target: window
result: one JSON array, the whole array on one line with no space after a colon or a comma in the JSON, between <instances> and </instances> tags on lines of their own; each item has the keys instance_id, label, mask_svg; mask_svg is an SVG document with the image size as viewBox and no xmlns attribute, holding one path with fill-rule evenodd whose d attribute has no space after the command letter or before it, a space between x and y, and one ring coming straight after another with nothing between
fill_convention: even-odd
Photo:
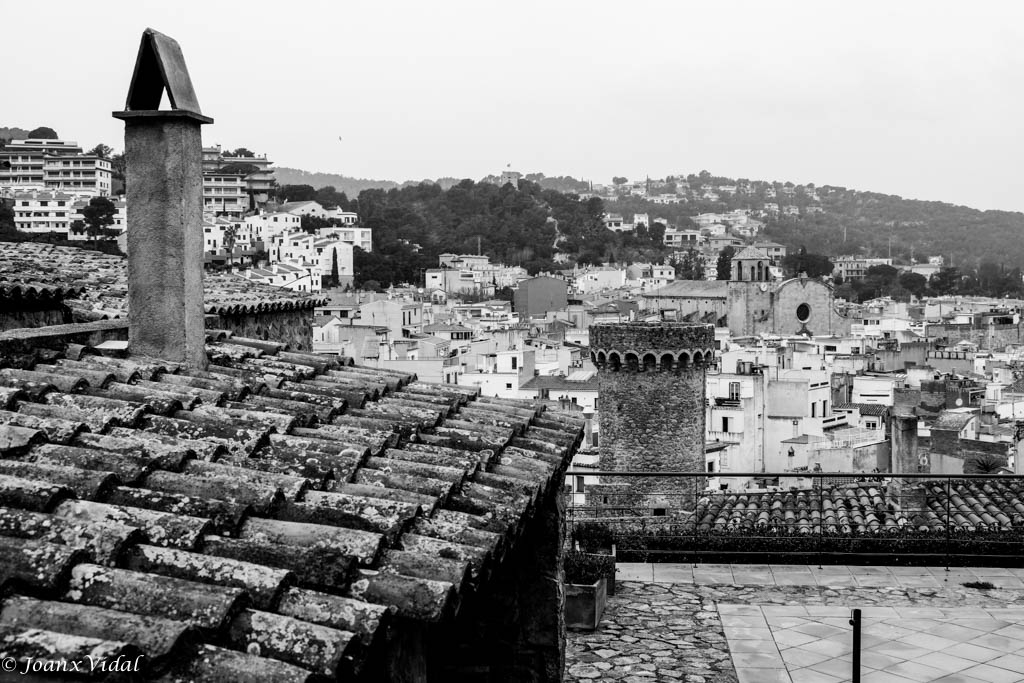
<instances>
[{"instance_id":1,"label":"window","mask_svg":"<svg viewBox=\"0 0 1024 683\"><path fill-rule=\"evenodd\" d=\"M575 489L577 493L585 493L585 484L583 476L575 476Z\"/></svg>"},{"instance_id":2,"label":"window","mask_svg":"<svg viewBox=\"0 0 1024 683\"><path fill-rule=\"evenodd\" d=\"M723 417L722 420L722 429L721 431L725 432L729 432L730 421L730 417Z\"/></svg>"},{"instance_id":3,"label":"window","mask_svg":"<svg viewBox=\"0 0 1024 683\"><path fill-rule=\"evenodd\" d=\"M823 417L827 415L828 413L828 400L823 400L822 403L822 415Z\"/></svg>"},{"instance_id":4,"label":"window","mask_svg":"<svg viewBox=\"0 0 1024 683\"><path fill-rule=\"evenodd\" d=\"M800 323L806 323L809 319L811 310L808 304L802 303L797 307L796 314L797 318Z\"/></svg>"},{"instance_id":5,"label":"window","mask_svg":"<svg viewBox=\"0 0 1024 683\"><path fill-rule=\"evenodd\" d=\"M816 402L812 402L810 408L811 406L811 415L809 415L813 418L817 416L816 413L817 404Z\"/></svg>"},{"instance_id":6,"label":"window","mask_svg":"<svg viewBox=\"0 0 1024 683\"><path fill-rule=\"evenodd\" d=\"M740 396L740 382L729 382L729 392L728 396L729 400L739 400Z\"/></svg>"},{"instance_id":7,"label":"window","mask_svg":"<svg viewBox=\"0 0 1024 683\"><path fill-rule=\"evenodd\" d=\"M518 358L516 357L512 357L511 360L511 367L513 370L517 369L518 365Z\"/></svg>"},{"instance_id":8,"label":"window","mask_svg":"<svg viewBox=\"0 0 1024 683\"><path fill-rule=\"evenodd\" d=\"M510 383L506 383L505 388L508 389L512 389L512 384Z\"/></svg>"},{"instance_id":9,"label":"window","mask_svg":"<svg viewBox=\"0 0 1024 683\"><path fill-rule=\"evenodd\" d=\"M707 467L707 472L712 473L716 472L715 467L715 462L713 461L707 461L706 465Z\"/></svg>"}]
</instances>

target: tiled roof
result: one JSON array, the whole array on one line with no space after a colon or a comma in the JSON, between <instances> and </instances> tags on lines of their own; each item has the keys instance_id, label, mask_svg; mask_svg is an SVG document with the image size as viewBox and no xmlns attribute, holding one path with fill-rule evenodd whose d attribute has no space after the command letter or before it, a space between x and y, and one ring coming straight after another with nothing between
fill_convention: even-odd
<instances>
[{"instance_id":1,"label":"tiled roof","mask_svg":"<svg viewBox=\"0 0 1024 683\"><path fill-rule=\"evenodd\" d=\"M679 297L696 298L723 299L727 297L728 282L719 280L709 281L676 280L663 287L641 294L645 298L662 298Z\"/></svg>"},{"instance_id":2,"label":"tiled roof","mask_svg":"<svg viewBox=\"0 0 1024 683\"><path fill-rule=\"evenodd\" d=\"M469 603L510 551L531 552L518 544L521 530L542 496L557 495L565 469L582 438L582 420L568 414L545 412L543 404L478 397L475 388L420 383L405 373L344 365L336 358L288 352L282 344L209 333L209 371L186 371L146 359L38 352L14 367L0 368L0 588L0 654L22 658L44 650L49 658L80 651L144 654L145 681L307 681L319 676L350 681L389 629L389 623L444 624Z\"/></svg>"},{"instance_id":3,"label":"tiled roof","mask_svg":"<svg viewBox=\"0 0 1024 683\"><path fill-rule=\"evenodd\" d=\"M768 256L764 251L754 246L747 246L732 256L732 260L751 260L758 259L767 260Z\"/></svg>"},{"instance_id":4,"label":"tiled roof","mask_svg":"<svg viewBox=\"0 0 1024 683\"><path fill-rule=\"evenodd\" d=\"M26 286L36 292L35 296L75 300L64 302L71 308L76 323L123 317L127 311L127 262L125 258L84 249L26 242L20 243L0 242L0 298L19 296L26 298L32 296L31 290L26 296ZM207 313L232 314L311 309L324 302L322 298L264 284L226 273L204 273L204 308Z\"/></svg>"},{"instance_id":5,"label":"tiled roof","mask_svg":"<svg viewBox=\"0 0 1024 683\"><path fill-rule=\"evenodd\" d=\"M884 405L864 403L841 403L834 405L834 410L858 410L862 416L883 416L890 408Z\"/></svg>"},{"instance_id":6,"label":"tiled roof","mask_svg":"<svg viewBox=\"0 0 1024 683\"><path fill-rule=\"evenodd\" d=\"M948 520L950 527L968 531L1016 528L1024 527L1024 480L996 480L950 481L949 514L947 519L947 482L924 481L903 492L902 506L890 495L885 485L880 483L826 486L823 494L816 489L736 494L716 494L700 499L695 512L683 525L698 531L736 531L772 528L800 533L816 533L820 523L826 533L867 533L906 528L928 531L944 531Z\"/></svg>"},{"instance_id":7,"label":"tiled roof","mask_svg":"<svg viewBox=\"0 0 1024 683\"><path fill-rule=\"evenodd\" d=\"M536 376L521 385L521 389L525 390L544 389L584 391L598 391L598 380L596 374L584 380L571 380L565 377L553 376Z\"/></svg>"},{"instance_id":8,"label":"tiled roof","mask_svg":"<svg viewBox=\"0 0 1024 683\"><path fill-rule=\"evenodd\" d=\"M931 425L931 429L937 430L961 431L977 414L973 412L964 412L943 410Z\"/></svg>"}]
</instances>

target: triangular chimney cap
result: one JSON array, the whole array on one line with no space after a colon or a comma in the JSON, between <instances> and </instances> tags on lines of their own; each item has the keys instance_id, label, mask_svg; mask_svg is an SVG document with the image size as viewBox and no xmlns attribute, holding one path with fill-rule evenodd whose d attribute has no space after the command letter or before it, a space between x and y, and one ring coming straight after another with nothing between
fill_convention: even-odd
<instances>
[{"instance_id":1,"label":"triangular chimney cap","mask_svg":"<svg viewBox=\"0 0 1024 683\"><path fill-rule=\"evenodd\" d=\"M190 78L181 48L176 40L148 27L143 33L124 112L113 112L113 117L122 119L152 116L172 116L192 118L202 123L212 123L214 119L202 115L196 94ZM161 96L165 89L171 107L169 111L159 111Z\"/></svg>"}]
</instances>

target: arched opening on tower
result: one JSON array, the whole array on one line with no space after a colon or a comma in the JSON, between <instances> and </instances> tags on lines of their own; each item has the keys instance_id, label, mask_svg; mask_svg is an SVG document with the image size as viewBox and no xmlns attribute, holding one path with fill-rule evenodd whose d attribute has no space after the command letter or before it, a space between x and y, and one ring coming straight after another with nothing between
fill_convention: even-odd
<instances>
[{"instance_id":1,"label":"arched opening on tower","mask_svg":"<svg viewBox=\"0 0 1024 683\"><path fill-rule=\"evenodd\" d=\"M657 369L657 357L653 353L649 353L644 355L643 360L643 371L653 371Z\"/></svg>"},{"instance_id":2,"label":"arched opening on tower","mask_svg":"<svg viewBox=\"0 0 1024 683\"><path fill-rule=\"evenodd\" d=\"M637 371L639 368L639 357L634 353L626 353L625 358L625 364L627 369L633 371Z\"/></svg>"},{"instance_id":3,"label":"arched opening on tower","mask_svg":"<svg viewBox=\"0 0 1024 683\"><path fill-rule=\"evenodd\" d=\"M694 366L698 366L702 364L704 359L703 354L699 351L694 352L692 361Z\"/></svg>"},{"instance_id":4,"label":"arched opening on tower","mask_svg":"<svg viewBox=\"0 0 1024 683\"><path fill-rule=\"evenodd\" d=\"M684 369L690 366L690 359L689 354L685 352L681 352L678 357L678 366Z\"/></svg>"},{"instance_id":5,"label":"arched opening on tower","mask_svg":"<svg viewBox=\"0 0 1024 683\"><path fill-rule=\"evenodd\" d=\"M762 281L765 279L762 262L759 261L757 264L757 280Z\"/></svg>"},{"instance_id":6,"label":"arched opening on tower","mask_svg":"<svg viewBox=\"0 0 1024 683\"><path fill-rule=\"evenodd\" d=\"M607 361L607 355L602 350L596 354L596 365L600 366L604 366Z\"/></svg>"},{"instance_id":7,"label":"arched opening on tower","mask_svg":"<svg viewBox=\"0 0 1024 683\"><path fill-rule=\"evenodd\" d=\"M662 354L661 361L661 371L670 371L673 367L675 360L674 356L670 353Z\"/></svg>"},{"instance_id":8,"label":"arched opening on tower","mask_svg":"<svg viewBox=\"0 0 1024 683\"><path fill-rule=\"evenodd\" d=\"M611 352L608 356L608 364L613 371L618 371L621 367L621 358L617 352Z\"/></svg>"}]
</instances>

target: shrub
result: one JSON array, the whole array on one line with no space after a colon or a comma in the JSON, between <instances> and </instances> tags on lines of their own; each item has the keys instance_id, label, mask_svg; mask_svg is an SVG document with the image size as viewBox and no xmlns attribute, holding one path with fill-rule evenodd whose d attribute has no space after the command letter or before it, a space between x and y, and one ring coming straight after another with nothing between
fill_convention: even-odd
<instances>
[{"instance_id":1,"label":"shrub","mask_svg":"<svg viewBox=\"0 0 1024 683\"><path fill-rule=\"evenodd\" d=\"M615 541L615 534L606 524L595 522L579 522L572 530L572 540L579 545L580 549L587 552L609 551Z\"/></svg>"},{"instance_id":2,"label":"shrub","mask_svg":"<svg viewBox=\"0 0 1024 683\"><path fill-rule=\"evenodd\" d=\"M614 558L610 556L587 553L573 550L566 553L564 561L565 582L575 584L592 584L602 577L607 576L609 571L614 572Z\"/></svg>"}]
</instances>

